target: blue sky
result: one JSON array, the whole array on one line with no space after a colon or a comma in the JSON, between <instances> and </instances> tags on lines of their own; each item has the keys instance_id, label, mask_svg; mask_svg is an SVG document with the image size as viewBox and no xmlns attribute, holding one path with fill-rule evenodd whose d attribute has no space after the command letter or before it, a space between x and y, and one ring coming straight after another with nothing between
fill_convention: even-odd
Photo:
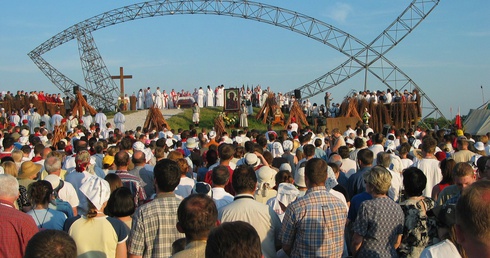
<instances>
[{"instance_id":1,"label":"blue sky","mask_svg":"<svg viewBox=\"0 0 490 258\"><path fill-rule=\"evenodd\" d=\"M128 22L98 30L93 34L100 52L110 72L117 75L120 66L124 67L126 73L133 75L133 79L125 81L126 92L130 93L144 87L192 90L197 87L223 84L228 87L259 84L276 92L291 90L306 83L331 70L346 59L344 55L307 37L270 25L249 20L210 15L176 15L169 17L158 17ZM485 0L467 1L442 1L428 17L406 38L385 56L413 79L429 96L447 117L454 115L460 106L462 114L466 114L470 108L478 107L490 97L490 2ZM44 90L48 92L59 92L28 57L27 53L57 33L81 21L109 10L140 2L136 1L47 1L3 1L0 5L0 90ZM262 0L262 2L302 13L323 21L351 34L368 43L381 33L408 5L411 1L373 0L332 1L322 0L294 1ZM84 83L76 41L71 41L42 55L47 61L80 84ZM352 89L363 89L364 72L331 90L335 102L340 100ZM381 83L372 77L368 77L369 90L386 89ZM321 103L323 94L319 94L311 101Z\"/></svg>"}]
</instances>

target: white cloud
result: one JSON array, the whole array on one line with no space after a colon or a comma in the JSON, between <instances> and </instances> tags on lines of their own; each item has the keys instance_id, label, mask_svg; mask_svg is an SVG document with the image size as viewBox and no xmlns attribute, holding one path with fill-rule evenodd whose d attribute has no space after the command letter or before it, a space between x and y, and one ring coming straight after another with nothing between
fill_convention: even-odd
<instances>
[{"instance_id":1,"label":"white cloud","mask_svg":"<svg viewBox=\"0 0 490 258\"><path fill-rule=\"evenodd\" d=\"M331 19L339 23L344 23L353 10L351 6L348 4L336 2L326 13L326 16Z\"/></svg>"}]
</instances>

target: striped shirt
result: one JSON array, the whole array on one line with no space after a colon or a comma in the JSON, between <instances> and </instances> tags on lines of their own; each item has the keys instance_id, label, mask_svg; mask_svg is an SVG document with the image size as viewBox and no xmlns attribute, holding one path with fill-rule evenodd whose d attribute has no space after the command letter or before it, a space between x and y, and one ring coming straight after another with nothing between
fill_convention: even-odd
<instances>
[{"instance_id":1,"label":"striped shirt","mask_svg":"<svg viewBox=\"0 0 490 258\"><path fill-rule=\"evenodd\" d=\"M138 177L128 173L127 171L121 171L119 170L115 172L120 178L123 184L123 186L129 188L134 198L135 204L137 207L139 203L143 203L147 198L146 193L143 187L143 183L141 179Z\"/></svg>"},{"instance_id":2,"label":"striped shirt","mask_svg":"<svg viewBox=\"0 0 490 258\"><path fill-rule=\"evenodd\" d=\"M291 246L291 258L296 257L341 257L343 250L344 243L343 241L345 224L347 215L344 204L334 196L326 191L325 186L318 186L310 189L306 192L305 196L300 198L288 206L282 225L282 229L280 237L282 244Z\"/></svg>"}]
</instances>

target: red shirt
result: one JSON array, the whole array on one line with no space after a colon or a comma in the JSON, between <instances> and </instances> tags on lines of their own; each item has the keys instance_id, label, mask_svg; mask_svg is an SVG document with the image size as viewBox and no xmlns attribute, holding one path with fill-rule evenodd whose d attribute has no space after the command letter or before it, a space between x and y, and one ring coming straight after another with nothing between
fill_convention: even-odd
<instances>
[{"instance_id":1,"label":"red shirt","mask_svg":"<svg viewBox=\"0 0 490 258\"><path fill-rule=\"evenodd\" d=\"M0 238L0 257L23 257L28 242L39 230L32 217L14 208L13 204L3 200L0 200L0 231L2 235Z\"/></svg>"},{"instance_id":2,"label":"red shirt","mask_svg":"<svg viewBox=\"0 0 490 258\"><path fill-rule=\"evenodd\" d=\"M233 190L232 181L233 170L228 166L226 166L228 169L230 173L230 176L228 181L224 188L226 192L227 192L234 196L236 194L234 188ZM209 184L212 185L212 170L210 170L206 173L204 181Z\"/></svg>"},{"instance_id":3,"label":"red shirt","mask_svg":"<svg viewBox=\"0 0 490 258\"><path fill-rule=\"evenodd\" d=\"M11 152L1 152L0 155L0 159L4 157L11 157Z\"/></svg>"}]
</instances>

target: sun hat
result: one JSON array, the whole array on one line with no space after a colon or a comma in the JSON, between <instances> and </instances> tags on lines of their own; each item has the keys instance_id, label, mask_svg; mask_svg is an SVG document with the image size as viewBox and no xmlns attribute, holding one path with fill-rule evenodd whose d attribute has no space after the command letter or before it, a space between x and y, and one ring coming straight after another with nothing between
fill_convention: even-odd
<instances>
[{"instance_id":1,"label":"sun hat","mask_svg":"<svg viewBox=\"0 0 490 258\"><path fill-rule=\"evenodd\" d=\"M288 163L283 163L279 168L280 171L285 170L291 172L292 172L292 169L290 164Z\"/></svg>"},{"instance_id":2,"label":"sun hat","mask_svg":"<svg viewBox=\"0 0 490 258\"><path fill-rule=\"evenodd\" d=\"M305 176L305 169L298 169L294 176L294 184L298 186L299 187L306 187Z\"/></svg>"},{"instance_id":3,"label":"sun hat","mask_svg":"<svg viewBox=\"0 0 490 258\"><path fill-rule=\"evenodd\" d=\"M196 139L192 138L188 138L186 144L186 148L191 149L195 149L197 147L197 143Z\"/></svg>"},{"instance_id":4,"label":"sun hat","mask_svg":"<svg viewBox=\"0 0 490 258\"><path fill-rule=\"evenodd\" d=\"M114 158L115 160L114 156L109 155L105 155L102 162L103 164L112 165L114 162Z\"/></svg>"},{"instance_id":5,"label":"sun hat","mask_svg":"<svg viewBox=\"0 0 490 258\"><path fill-rule=\"evenodd\" d=\"M96 176L90 176L80 187L80 191L86 196L95 207L99 210L101 209L104 203L108 201L111 193L109 183L105 180Z\"/></svg>"},{"instance_id":6,"label":"sun hat","mask_svg":"<svg viewBox=\"0 0 490 258\"><path fill-rule=\"evenodd\" d=\"M19 173L18 177L21 179L25 179L29 178L38 173L39 173L43 165L37 164L29 160L22 163Z\"/></svg>"},{"instance_id":7,"label":"sun hat","mask_svg":"<svg viewBox=\"0 0 490 258\"><path fill-rule=\"evenodd\" d=\"M133 149L139 151L143 151L145 149L145 145L140 141L136 141L133 145Z\"/></svg>"},{"instance_id":8,"label":"sun hat","mask_svg":"<svg viewBox=\"0 0 490 258\"><path fill-rule=\"evenodd\" d=\"M216 132L214 131L210 131L209 134L209 138L211 138L211 139L216 137Z\"/></svg>"},{"instance_id":9,"label":"sun hat","mask_svg":"<svg viewBox=\"0 0 490 258\"><path fill-rule=\"evenodd\" d=\"M29 134L29 130L25 129L22 129L21 131L21 135L24 136L28 136Z\"/></svg>"},{"instance_id":10,"label":"sun hat","mask_svg":"<svg viewBox=\"0 0 490 258\"><path fill-rule=\"evenodd\" d=\"M474 147L479 151L483 151L485 150L485 146L484 146L483 142L479 142L481 141L477 142L474 144Z\"/></svg>"},{"instance_id":11,"label":"sun hat","mask_svg":"<svg viewBox=\"0 0 490 258\"><path fill-rule=\"evenodd\" d=\"M283 143L283 147L284 151L291 151L293 148L293 142L290 140L285 140Z\"/></svg>"},{"instance_id":12,"label":"sun hat","mask_svg":"<svg viewBox=\"0 0 490 258\"><path fill-rule=\"evenodd\" d=\"M258 158L256 154L252 153L246 153L244 157L244 163L247 165L254 167L258 166L260 164L260 160Z\"/></svg>"}]
</instances>

